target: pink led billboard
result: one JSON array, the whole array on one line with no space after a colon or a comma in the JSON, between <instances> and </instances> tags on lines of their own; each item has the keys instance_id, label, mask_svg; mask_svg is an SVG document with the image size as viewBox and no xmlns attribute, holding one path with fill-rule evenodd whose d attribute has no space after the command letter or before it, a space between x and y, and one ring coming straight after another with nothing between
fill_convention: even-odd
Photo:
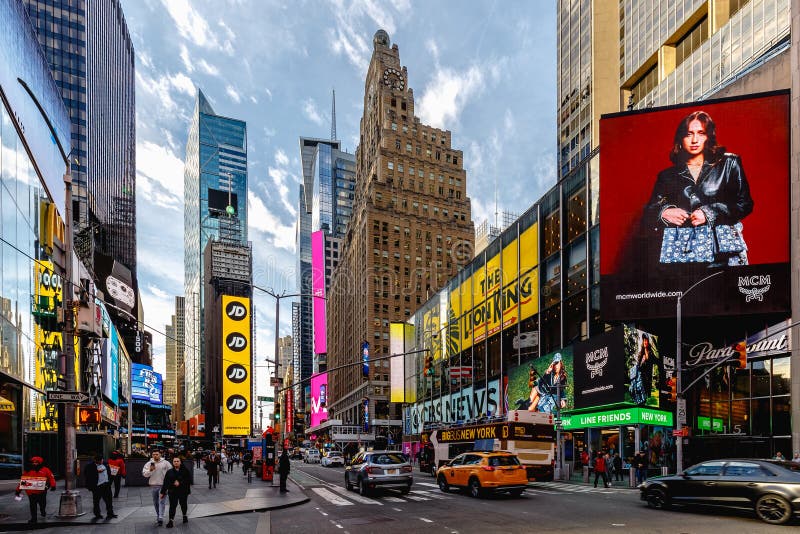
<instances>
[{"instance_id":1,"label":"pink led billboard","mask_svg":"<svg viewBox=\"0 0 800 534\"><path fill-rule=\"evenodd\" d=\"M315 354L327 354L326 313L325 286L325 237L323 231L311 232L312 264L312 289L314 297L312 300L314 328L314 350Z\"/></svg>"},{"instance_id":2,"label":"pink led billboard","mask_svg":"<svg viewBox=\"0 0 800 534\"><path fill-rule=\"evenodd\" d=\"M327 373L322 373L311 376L311 410L310 421L311 427L315 427L328 419L327 404Z\"/></svg>"}]
</instances>

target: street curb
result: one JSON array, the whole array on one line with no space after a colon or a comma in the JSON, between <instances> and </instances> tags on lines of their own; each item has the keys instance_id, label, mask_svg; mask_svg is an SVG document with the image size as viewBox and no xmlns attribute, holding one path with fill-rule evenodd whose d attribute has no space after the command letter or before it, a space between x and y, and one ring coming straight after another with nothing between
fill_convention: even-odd
<instances>
[{"instance_id":1,"label":"street curb","mask_svg":"<svg viewBox=\"0 0 800 534\"><path fill-rule=\"evenodd\" d=\"M58 521L50 521L46 522L40 522L34 525L26 523L0 523L0 532L12 532L19 531L38 530L47 528L71 526L100 526L104 525L113 526L120 526L123 522L110 522L100 521L96 522ZM209 517L215 517L248 513L260 513L289 508L303 504L308 503L311 499L304 495L303 499L290 503L267 507L222 512L217 514L206 515L195 519L201 519Z\"/></svg>"}]
</instances>

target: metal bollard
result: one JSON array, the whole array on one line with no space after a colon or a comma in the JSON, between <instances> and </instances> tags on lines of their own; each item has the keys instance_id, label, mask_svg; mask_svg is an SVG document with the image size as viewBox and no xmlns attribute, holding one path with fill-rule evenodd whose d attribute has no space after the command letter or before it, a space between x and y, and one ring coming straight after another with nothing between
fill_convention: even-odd
<instances>
[{"instance_id":1,"label":"metal bollard","mask_svg":"<svg viewBox=\"0 0 800 534\"><path fill-rule=\"evenodd\" d=\"M636 469L632 466L629 470L629 487L633 488L637 487L636 478Z\"/></svg>"},{"instance_id":2,"label":"metal bollard","mask_svg":"<svg viewBox=\"0 0 800 534\"><path fill-rule=\"evenodd\" d=\"M583 469L583 482L585 483L589 483L589 468L588 466L584 466Z\"/></svg>"},{"instance_id":3,"label":"metal bollard","mask_svg":"<svg viewBox=\"0 0 800 534\"><path fill-rule=\"evenodd\" d=\"M668 467L664 466L662 466L661 469L661 476L667 476L669 475L669 471Z\"/></svg>"}]
</instances>

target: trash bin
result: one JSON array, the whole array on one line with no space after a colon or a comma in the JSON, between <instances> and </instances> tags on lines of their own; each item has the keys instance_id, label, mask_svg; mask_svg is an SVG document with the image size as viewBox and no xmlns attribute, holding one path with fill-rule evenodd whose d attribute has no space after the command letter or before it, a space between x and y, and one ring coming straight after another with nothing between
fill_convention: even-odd
<instances>
[{"instance_id":1,"label":"trash bin","mask_svg":"<svg viewBox=\"0 0 800 534\"><path fill-rule=\"evenodd\" d=\"M588 466L584 466L583 469L583 482L588 484L589 482L589 468Z\"/></svg>"},{"instance_id":2,"label":"trash bin","mask_svg":"<svg viewBox=\"0 0 800 534\"><path fill-rule=\"evenodd\" d=\"M571 477L571 470L572 464L567 463L563 465L562 472L562 477L561 479L565 481L569 481Z\"/></svg>"},{"instance_id":3,"label":"trash bin","mask_svg":"<svg viewBox=\"0 0 800 534\"><path fill-rule=\"evenodd\" d=\"M629 487L633 488L637 487L636 478L636 470L634 467L630 467L629 472Z\"/></svg>"}]
</instances>

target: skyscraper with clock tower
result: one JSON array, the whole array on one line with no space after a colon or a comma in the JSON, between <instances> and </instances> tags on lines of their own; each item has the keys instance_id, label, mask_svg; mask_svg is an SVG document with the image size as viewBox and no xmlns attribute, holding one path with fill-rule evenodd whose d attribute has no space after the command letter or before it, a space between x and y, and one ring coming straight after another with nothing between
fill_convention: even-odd
<instances>
[{"instance_id":1,"label":"skyscraper with clock tower","mask_svg":"<svg viewBox=\"0 0 800 534\"><path fill-rule=\"evenodd\" d=\"M474 233L462 151L452 148L452 132L424 125L414 113L414 94L409 85L407 68L401 65L398 46L391 44L387 33L379 29L373 39L373 52L365 81L364 108L356 157L356 178L352 217L343 241L342 258L332 277L328 300L328 368L359 361L365 340L373 358L389 355L389 326L391 322L404 321L457 273L472 257ZM353 424L363 424L364 397L369 399L370 424L375 423L379 433L397 432L401 423L400 408L389 402L389 364L388 360L370 365L368 380L362 376L362 367L356 366L330 374L328 407L333 419Z\"/></svg>"}]
</instances>

